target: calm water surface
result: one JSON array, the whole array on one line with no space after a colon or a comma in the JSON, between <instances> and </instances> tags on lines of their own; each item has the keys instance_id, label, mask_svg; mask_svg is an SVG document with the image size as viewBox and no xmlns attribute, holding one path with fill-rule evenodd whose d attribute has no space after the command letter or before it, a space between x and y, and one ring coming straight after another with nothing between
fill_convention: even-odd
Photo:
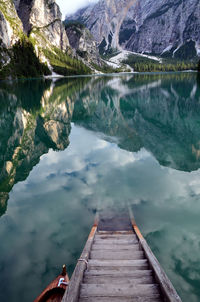
<instances>
[{"instance_id":1,"label":"calm water surface","mask_svg":"<svg viewBox=\"0 0 200 302\"><path fill-rule=\"evenodd\" d=\"M97 210L114 207L119 209L128 203L132 206L138 223L150 246L162 265L181 297L183 301L196 302L200 300L200 80L195 73L180 73L175 74L154 74L90 77L65 79L56 81L46 80L28 80L15 83L5 82L0 83L0 253L0 302L31 302L60 271L61 265L65 262L71 275L83 247Z\"/></svg>"}]
</instances>

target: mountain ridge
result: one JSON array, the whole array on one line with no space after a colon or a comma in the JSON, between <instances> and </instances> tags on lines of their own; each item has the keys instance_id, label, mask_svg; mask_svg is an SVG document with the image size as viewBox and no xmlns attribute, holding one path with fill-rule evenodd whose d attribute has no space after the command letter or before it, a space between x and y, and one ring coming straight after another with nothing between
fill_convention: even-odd
<instances>
[{"instance_id":1,"label":"mountain ridge","mask_svg":"<svg viewBox=\"0 0 200 302\"><path fill-rule=\"evenodd\" d=\"M173 1L169 0L162 1L142 0L143 1L127 0L120 1L116 0L99 0L96 4L91 4L68 17L73 20L78 20L83 23L89 28L96 40L100 48L105 52L112 48L123 49L139 53L145 53L157 55L168 54L172 56L178 51L180 57L180 52L184 52L188 42L193 41L196 54L200 56L200 2L196 0L177 0Z\"/></svg>"},{"instance_id":2,"label":"mountain ridge","mask_svg":"<svg viewBox=\"0 0 200 302\"><path fill-rule=\"evenodd\" d=\"M84 74L141 71L169 71L193 69L197 69L197 61L200 54L200 2L196 0L167 0L163 1L159 0L155 3L151 0L125 0L121 1L115 0L100 0L80 10L63 23L60 9L55 0L1 0L0 7L0 79L11 78L47 76L56 74L66 76ZM130 57L116 61L118 57L109 60L113 53L118 54L119 50L123 53L119 57L124 57L123 51L130 53ZM162 56L170 59L174 57L178 60L188 60L187 65L179 62L159 58ZM151 56L149 61L137 56L137 54L147 54ZM152 55L157 56L159 63L152 63Z\"/></svg>"},{"instance_id":3,"label":"mountain ridge","mask_svg":"<svg viewBox=\"0 0 200 302\"><path fill-rule=\"evenodd\" d=\"M34 77L56 73L63 75L67 75L90 74L93 70L88 58L82 58L70 45L62 19L62 15L60 9L55 0L2 0L0 4L0 78ZM89 49L89 45L86 40L86 53Z\"/></svg>"}]
</instances>

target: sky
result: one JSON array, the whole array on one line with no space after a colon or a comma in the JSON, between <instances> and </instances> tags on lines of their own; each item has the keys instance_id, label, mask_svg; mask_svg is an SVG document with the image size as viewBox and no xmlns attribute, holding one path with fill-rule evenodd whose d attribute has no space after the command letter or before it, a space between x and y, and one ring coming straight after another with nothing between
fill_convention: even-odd
<instances>
[{"instance_id":1,"label":"sky","mask_svg":"<svg viewBox=\"0 0 200 302\"><path fill-rule=\"evenodd\" d=\"M86 6L87 5L91 3L97 2L99 0L57 0L56 2L60 7L63 17L64 18L68 13L68 15L74 13L79 9Z\"/></svg>"}]
</instances>

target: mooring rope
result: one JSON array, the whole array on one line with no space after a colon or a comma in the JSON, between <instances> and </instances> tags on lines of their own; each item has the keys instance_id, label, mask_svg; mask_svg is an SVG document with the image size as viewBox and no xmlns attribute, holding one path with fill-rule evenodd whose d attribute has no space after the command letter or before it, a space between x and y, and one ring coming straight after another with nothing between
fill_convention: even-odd
<instances>
[{"instance_id":1,"label":"mooring rope","mask_svg":"<svg viewBox=\"0 0 200 302\"><path fill-rule=\"evenodd\" d=\"M88 261L85 259L79 258L78 261L82 261L85 262L86 266L87 269L88 267Z\"/></svg>"}]
</instances>

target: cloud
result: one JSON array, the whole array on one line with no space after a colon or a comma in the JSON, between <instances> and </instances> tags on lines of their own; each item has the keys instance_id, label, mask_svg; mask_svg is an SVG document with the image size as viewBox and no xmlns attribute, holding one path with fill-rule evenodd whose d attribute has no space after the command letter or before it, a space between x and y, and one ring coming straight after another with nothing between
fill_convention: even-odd
<instances>
[{"instance_id":1,"label":"cloud","mask_svg":"<svg viewBox=\"0 0 200 302\"><path fill-rule=\"evenodd\" d=\"M10 195L7 212L0 220L0 239L1 244L0 263L0 274L4 280L9 280L3 294L7 301L12 301L22 293L25 301L32 301L42 289L40 284L48 284L58 273L64 262L72 271L81 252L93 221L93 214L96 208L103 209L107 207L121 208L127 200L133 206L135 217L150 245L175 286L185 301L198 302L197 285L200 278L199 231L199 221L200 203L199 188L200 170L190 173L178 171L167 167L161 167L154 157L143 148L135 154L118 148L116 143L106 141L95 133L73 124L68 148L60 152L50 150L48 154L43 155L39 164L35 166L26 180L15 185ZM26 279L26 292L21 281ZM11 291L10 284L15 284ZM12 275L8 274L12 267ZM191 260L191 250L194 255Z\"/></svg>"},{"instance_id":2,"label":"cloud","mask_svg":"<svg viewBox=\"0 0 200 302\"><path fill-rule=\"evenodd\" d=\"M71 1L67 0L57 0L57 4L61 7L60 8L64 19L66 15L69 15L75 13L77 10L86 6L89 4L97 2L99 0L75 0Z\"/></svg>"}]
</instances>

